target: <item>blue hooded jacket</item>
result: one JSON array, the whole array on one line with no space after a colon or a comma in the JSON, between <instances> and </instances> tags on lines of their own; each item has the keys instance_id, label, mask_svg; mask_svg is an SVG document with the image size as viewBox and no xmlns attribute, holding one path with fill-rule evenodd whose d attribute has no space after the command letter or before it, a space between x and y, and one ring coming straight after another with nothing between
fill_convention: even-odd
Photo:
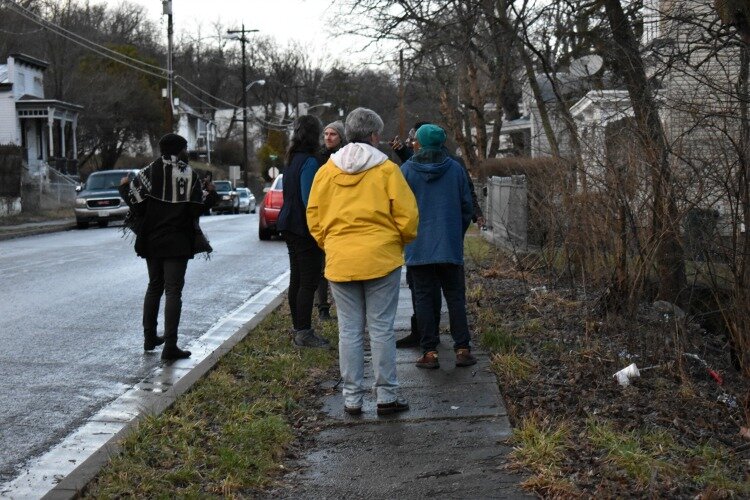
<instances>
[{"instance_id":1,"label":"blue hooded jacket","mask_svg":"<svg viewBox=\"0 0 750 500\"><path fill-rule=\"evenodd\" d=\"M473 211L472 198L466 173L459 163L447 156L444 151L423 149L402 164L401 170L416 198L419 211L419 223L416 240L405 247L406 266L444 263L463 265L463 241L464 235L470 224Z\"/></svg>"}]
</instances>

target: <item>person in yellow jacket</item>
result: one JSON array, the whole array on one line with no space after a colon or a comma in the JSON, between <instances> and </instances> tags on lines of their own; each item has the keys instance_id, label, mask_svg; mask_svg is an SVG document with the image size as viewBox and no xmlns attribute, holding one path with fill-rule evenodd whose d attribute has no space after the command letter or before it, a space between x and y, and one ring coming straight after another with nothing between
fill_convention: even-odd
<instances>
[{"instance_id":1,"label":"person in yellow jacket","mask_svg":"<svg viewBox=\"0 0 750 500\"><path fill-rule=\"evenodd\" d=\"M347 145L332 155L327 163L319 169L314 179L306 211L308 226L313 237L326 254L325 276L330 283L338 314L340 367L343 384L345 411L354 415L361 414L364 395L369 391L364 382L364 334L366 324L369 331L377 401L377 414L382 415L408 410L408 403L400 394L396 368L396 351L394 325L397 306L404 246L416 238L418 223L418 211L416 201L398 166L377 148L383 128L383 121L373 110L358 107L347 116L345 126Z\"/></svg>"}]
</instances>

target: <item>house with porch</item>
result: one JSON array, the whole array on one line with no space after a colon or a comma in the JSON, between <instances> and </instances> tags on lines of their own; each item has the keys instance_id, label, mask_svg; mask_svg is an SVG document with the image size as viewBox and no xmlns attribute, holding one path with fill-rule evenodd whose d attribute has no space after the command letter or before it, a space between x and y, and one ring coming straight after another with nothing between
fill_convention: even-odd
<instances>
[{"instance_id":1,"label":"house with porch","mask_svg":"<svg viewBox=\"0 0 750 500\"><path fill-rule=\"evenodd\" d=\"M50 190L52 177L55 185L59 183L72 184L68 176L77 174L76 162L77 152L76 132L79 114L83 108L76 104L45 98L43 80L48 63L25 54L16 53L9 56L5 64L0 64L0 144L20 147L24 171L22 177L25 183L33 183L39 186L35 190L41 193ZM5 200L5 206L16 207L20 210L21 200ZM40 195L39 204L44 205ZM57 200L62 199L57 192Z\"/></svg>"},{"instance_id":2,"label":"house with porch","mask_svg":"<svg viewBox=\"0 0 750 500\"><path fill-rule=\"evenodd\" d=\"M6 64L0 64L0 144L13 144L21 147L24 162L31 177L46 176L46 167L52 167L69 174L75 174L77 151L76 133L79 113L83 110L82 106L53 99L46 99L44 95L43 78L48 63L24 54L15 53L9 56Z\"/></svg>"}]
</instances>

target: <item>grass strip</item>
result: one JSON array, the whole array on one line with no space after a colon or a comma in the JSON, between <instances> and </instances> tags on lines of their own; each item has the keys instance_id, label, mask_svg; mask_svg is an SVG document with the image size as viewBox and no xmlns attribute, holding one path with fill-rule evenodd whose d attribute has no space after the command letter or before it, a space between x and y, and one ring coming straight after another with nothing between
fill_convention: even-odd
<instances>
[{"instance_id":1,"label":"grass strip","mask_svg":"<svg viewBox=\"0 0 750 500\"><path fill-rule=\"evenodd\" d=\"M581 311L585 304L550 293L533 294L530 281L539 278L528 272L521 280L530 289L522 303L507 300L516 290L505 291L500 284L503 280L513 280L518 266L480 238L470 234L467 238L467 303L480 344L490 352L492 369L499 377L501 388L511 409L517 408L517 424L511 440L510 468L530 474L521 486L546 498L574 498L591 496L597 498L656 497L667 492L674 498L750 498L747 458L708 436L696 444L688 444L680 435L645 422L624 427L621 419L610 419L604 414L593 417L570 411L563 402L549 403L545 406L514 404L511 394L518 398L535 396L541 399L547 393L562 392L563 384L575 384L575 380L561 382L557 375L575 364L566 362L568 358L597 359L586 354L605 350L606 338L588 338L582 324L579 343L562 343L548 324L556 317L564 317ZM607 405L608 392L602 391L602 405ZM594 384L588 390L600 390ZM680 404L679 393L674 402Z\"/></svg>"},{"instance_id":2,"label":"grass strip","mask_svg":"<svg viewBox=\"0 0 750 500\"><path fill-rule=\"evenodd\" d=\"M121 444L121 453L110 461L85 491L85 498L137 497L150 498L224 496L243 496L267 485L280 470L284 451L295 438L294 423L304 419L317 404L306 400L315 397L316 384L327 377L327 372L336 362L335 350L296 349L291 344L288 332L291 325L288 308L284 306L270 315L217 363L215 367L189 391L179 397L173 406L158 416L146 417ZM334 322L324 324L323 334L336 346L337 332Z\"/></svg>"}]
</instances>

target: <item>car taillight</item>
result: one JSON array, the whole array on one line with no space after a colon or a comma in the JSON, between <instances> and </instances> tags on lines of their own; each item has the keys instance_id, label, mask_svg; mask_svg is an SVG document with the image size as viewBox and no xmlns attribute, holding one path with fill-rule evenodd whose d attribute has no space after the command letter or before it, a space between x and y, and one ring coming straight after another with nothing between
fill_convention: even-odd
<instances>
[{"instance_id":1,"label":"car taillight","mask_svg":"<svg viewBox=\"0 0 750 500\"><path fill-rule=\"evenodd\" d=\"M268 194L268 202L266 205L270 208L280 208L283 204L283 191L270 191Z\"/></svg>"}]
</instances>

